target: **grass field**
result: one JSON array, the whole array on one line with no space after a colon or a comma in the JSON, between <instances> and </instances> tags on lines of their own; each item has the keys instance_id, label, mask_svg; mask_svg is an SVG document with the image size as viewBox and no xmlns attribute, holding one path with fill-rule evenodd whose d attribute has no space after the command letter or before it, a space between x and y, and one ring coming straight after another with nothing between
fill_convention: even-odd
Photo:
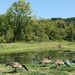
<instances>
[{"instance_id":1,"label":"grass field","mask_svg":"<svg viewBox=\"0 0 75 75\"><path fill-rule=\"evenodd\" d=\"M19 72L14 75L16 75L75 75L75 65L73 64L69 65L72 67L68 67L65 65L63 65L59 66L61 67L57 66L57 69L55 65L48 64L46 67L43 67L43 65L34 65L26 64L26 66L28 69L28 71L27 71L23 68L17 68L17 72ZM3 65L2 63L0 66L0 75L13 75L15 74L13 73L9 73L14 70L10 67L5 67L4 63Z\"/></svg>"},{"instance_id":2,"label":"grass field","mask_svg":"<svg viewBox=\"0 0 75 75\"><path fill-rule=\"evenodd\" d=\"M37 42L33 43L23 43L19 42L17 43L6 43L0 44L0 53L11 53L22 52L31 51L44 50L75 50L75 42L39 42L35 43Z\"/></svg>"},{"instance_id":3,"label":"grass field","mask_svg":"<svg viewBox=\"0 0 75 75\"><path fill-rule=\"evenodd\" d=\"M19 42L17 43L4 43L2 44L1 42L0 47L0 51L1 55L3 53L13 53L22 52L33 51L37 51L40 50L38 51L43 50L68 50L75 51L75 42L39 42L35 43L37 42L33 43L23 43ZM60 68L59 65L56 69L55 66L55 65L48 64L47 67L42 67L42 65L34 65L36 64L33 65L29 64L25 64L29 71L27 71L23 68L21 68L17 69L18 73L14 74L17 75L75 75L75 64L70 64L71 67L70 68L65 65L62 65ZM0 64L0 75L14 75L13 73L10 73L13 69L9 67L5 67L5 64Z\"/></svg>"}]
</instances>

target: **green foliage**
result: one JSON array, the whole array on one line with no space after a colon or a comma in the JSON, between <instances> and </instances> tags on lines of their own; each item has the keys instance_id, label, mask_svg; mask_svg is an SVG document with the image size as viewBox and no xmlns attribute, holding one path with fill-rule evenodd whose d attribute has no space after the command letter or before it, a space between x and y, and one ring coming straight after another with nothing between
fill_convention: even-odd
<instances>
[{"instance_id":1,"label":"green foliage","mask_svg":"<svg viewBox=\"0 0 75 75\"><path fill-rule=\"evenodd\" d=\"M30 7L30 3L28 1L27 3L23 0L18 0L18 1L13 3L11 6L11 8L10 6L8 10L7 8L6 16L8 23L10 26L10 28L12 28L14 32L14 37L15 35L14 40L14 41L17 40L17 41L21 41L25 40L25 36L26 30L24 29L27 29L27 25L28 25L30 19L30 15L32 12L32 11Z\"/></svg>"},{"instance_id":2,"label":"green foliage","mask_svg":"<svg viewBox=\"0 0 75 75\"><path fill-rule=\"evenodd\" d=\"M7 10L5 14L0 15L0 41L3 42L9 42L24 41L31 41L29 42L36 41L50 41L48 40L57 41L67 40L70 41L75 41L75 18L69 18L65 19L61 18L54 18L48 19L40 18L37 20L35 15L33 16L31 16L32 11L30 7L30 3L28 1L26 4L25 0L18 0L18 1L13 3ZM10 30L11 29L13 30Z\"/></svg>"},{"instance_id":3,"label":"green foliage","mask_svg":"<svg viewBox=\"0 0 75 75\"><path fill-rule=\"evenodd\" d=\"M6 41L9 42L13 42L14 34L12 29L10 28L6 33Z\"/></svg>"},{"instance_id":4,"label":"green foliage","mask_svg":"<svg viewBox=\"0 0 75 75\"><path fill-rule=\"evenodd\" d=\"M75 40L74 35L75 37L75 32L73 27L70 23L70 25L67 29L67 40L70 41L74 41Z\"/></svg>"},{"instance_id":5,"label":"green foliage","mask_svg":"<svg viewBox=\"0 0 75 75\"><path fill-rule=\"evenodd\" d=\"M6 42L5 37L3 34L0 38L0 42L3 43L5 43Z\"/></svg>"}]
</instances>

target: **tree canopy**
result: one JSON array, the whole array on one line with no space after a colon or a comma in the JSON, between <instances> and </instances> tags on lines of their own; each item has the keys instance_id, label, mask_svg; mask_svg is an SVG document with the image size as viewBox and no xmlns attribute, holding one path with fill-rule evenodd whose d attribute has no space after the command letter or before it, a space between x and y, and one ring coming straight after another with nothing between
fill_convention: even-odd
<instances>
[{"instance_id":1,"label":"tree canopy","mask_svg":"<svg viewBox=\"0 0 75 75\"><path fill-rule=\"evenodd\" d=\"M0 42L10 42L25 41L50 41L48 40L56 41L60 41L64 40L69 41L75 41L75 19L74 17L70 18L62 19L64 18L54 18L48 19L40 18L37 20L36 18L32 18L35 16L31 16L32 10L30 7L30 3L28 1L26 4L25 0L18 0L18 1L13 3L7 10L6 13L1 15L0 13Z\"/></svg>"}]
</instances>

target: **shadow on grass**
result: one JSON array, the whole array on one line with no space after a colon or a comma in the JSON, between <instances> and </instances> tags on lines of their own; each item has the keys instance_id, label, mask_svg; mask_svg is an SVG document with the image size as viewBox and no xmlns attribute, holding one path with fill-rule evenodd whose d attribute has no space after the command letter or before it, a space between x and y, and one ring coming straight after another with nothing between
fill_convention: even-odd
<instances>
[{"instance_id":1,"label":"shadow on grass","mask_svg":"<svg viewBox=\"0 0 75 75\"><path fill-rule=\"evenodd\" d=\"M57 67L56 66L52 66L52 67L49 68L51 69L57 69Z\"/></svg>"},{"instance_id":2,"label":"shadow on grass","mask_svg":"<svg viewBox=\"0 0 75 75\"><path fill-rule=\"evenodd\" d=\"M43 65L32 65L32 67L47 67L49 66Z\"/></svg>"},{"instance_id":3,"label":"shadow on grass","mask_svg":"<svg viewBox=\"0 0 75 75\"><path fill-rule=\"evenodd\" d=\"M42 66L38 66L41 67L48 67L44 65L40 65Z\"/></svg>"},{"instance_id":4,"label":"shadow on grass","mask_svg":"<svg viewBox=\"0 0 75 75\"><path fill-rule=\"evenodd\" d=\"M11 73L15 74L19 72L15 71L11 71L9 72L3 72L3 74Z\"/></svg>"}]
</instances>

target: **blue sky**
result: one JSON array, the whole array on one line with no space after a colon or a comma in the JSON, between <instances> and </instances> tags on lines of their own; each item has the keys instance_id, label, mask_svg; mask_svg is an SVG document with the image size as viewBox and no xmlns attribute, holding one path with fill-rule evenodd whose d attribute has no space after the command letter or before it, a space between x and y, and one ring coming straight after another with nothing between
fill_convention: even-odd
<instances>
[{"instance_id":1,"label":"blue sky","mask_svg":"<svg viewBox=\"0 0 75 75\"><path fill-rule=\"evenodd\" d=\"M37 18L41 17L46 19L55 18L60 18L58 17L63 18L68 18L75 17L75 0L25 0L26 2L30 2L30 6L33 11L33 14L36 14ZM0 14L6 13L6 11L13 3L14 2L19 0L1 0L0 3Z\"/></svg>"}]
</instances>

